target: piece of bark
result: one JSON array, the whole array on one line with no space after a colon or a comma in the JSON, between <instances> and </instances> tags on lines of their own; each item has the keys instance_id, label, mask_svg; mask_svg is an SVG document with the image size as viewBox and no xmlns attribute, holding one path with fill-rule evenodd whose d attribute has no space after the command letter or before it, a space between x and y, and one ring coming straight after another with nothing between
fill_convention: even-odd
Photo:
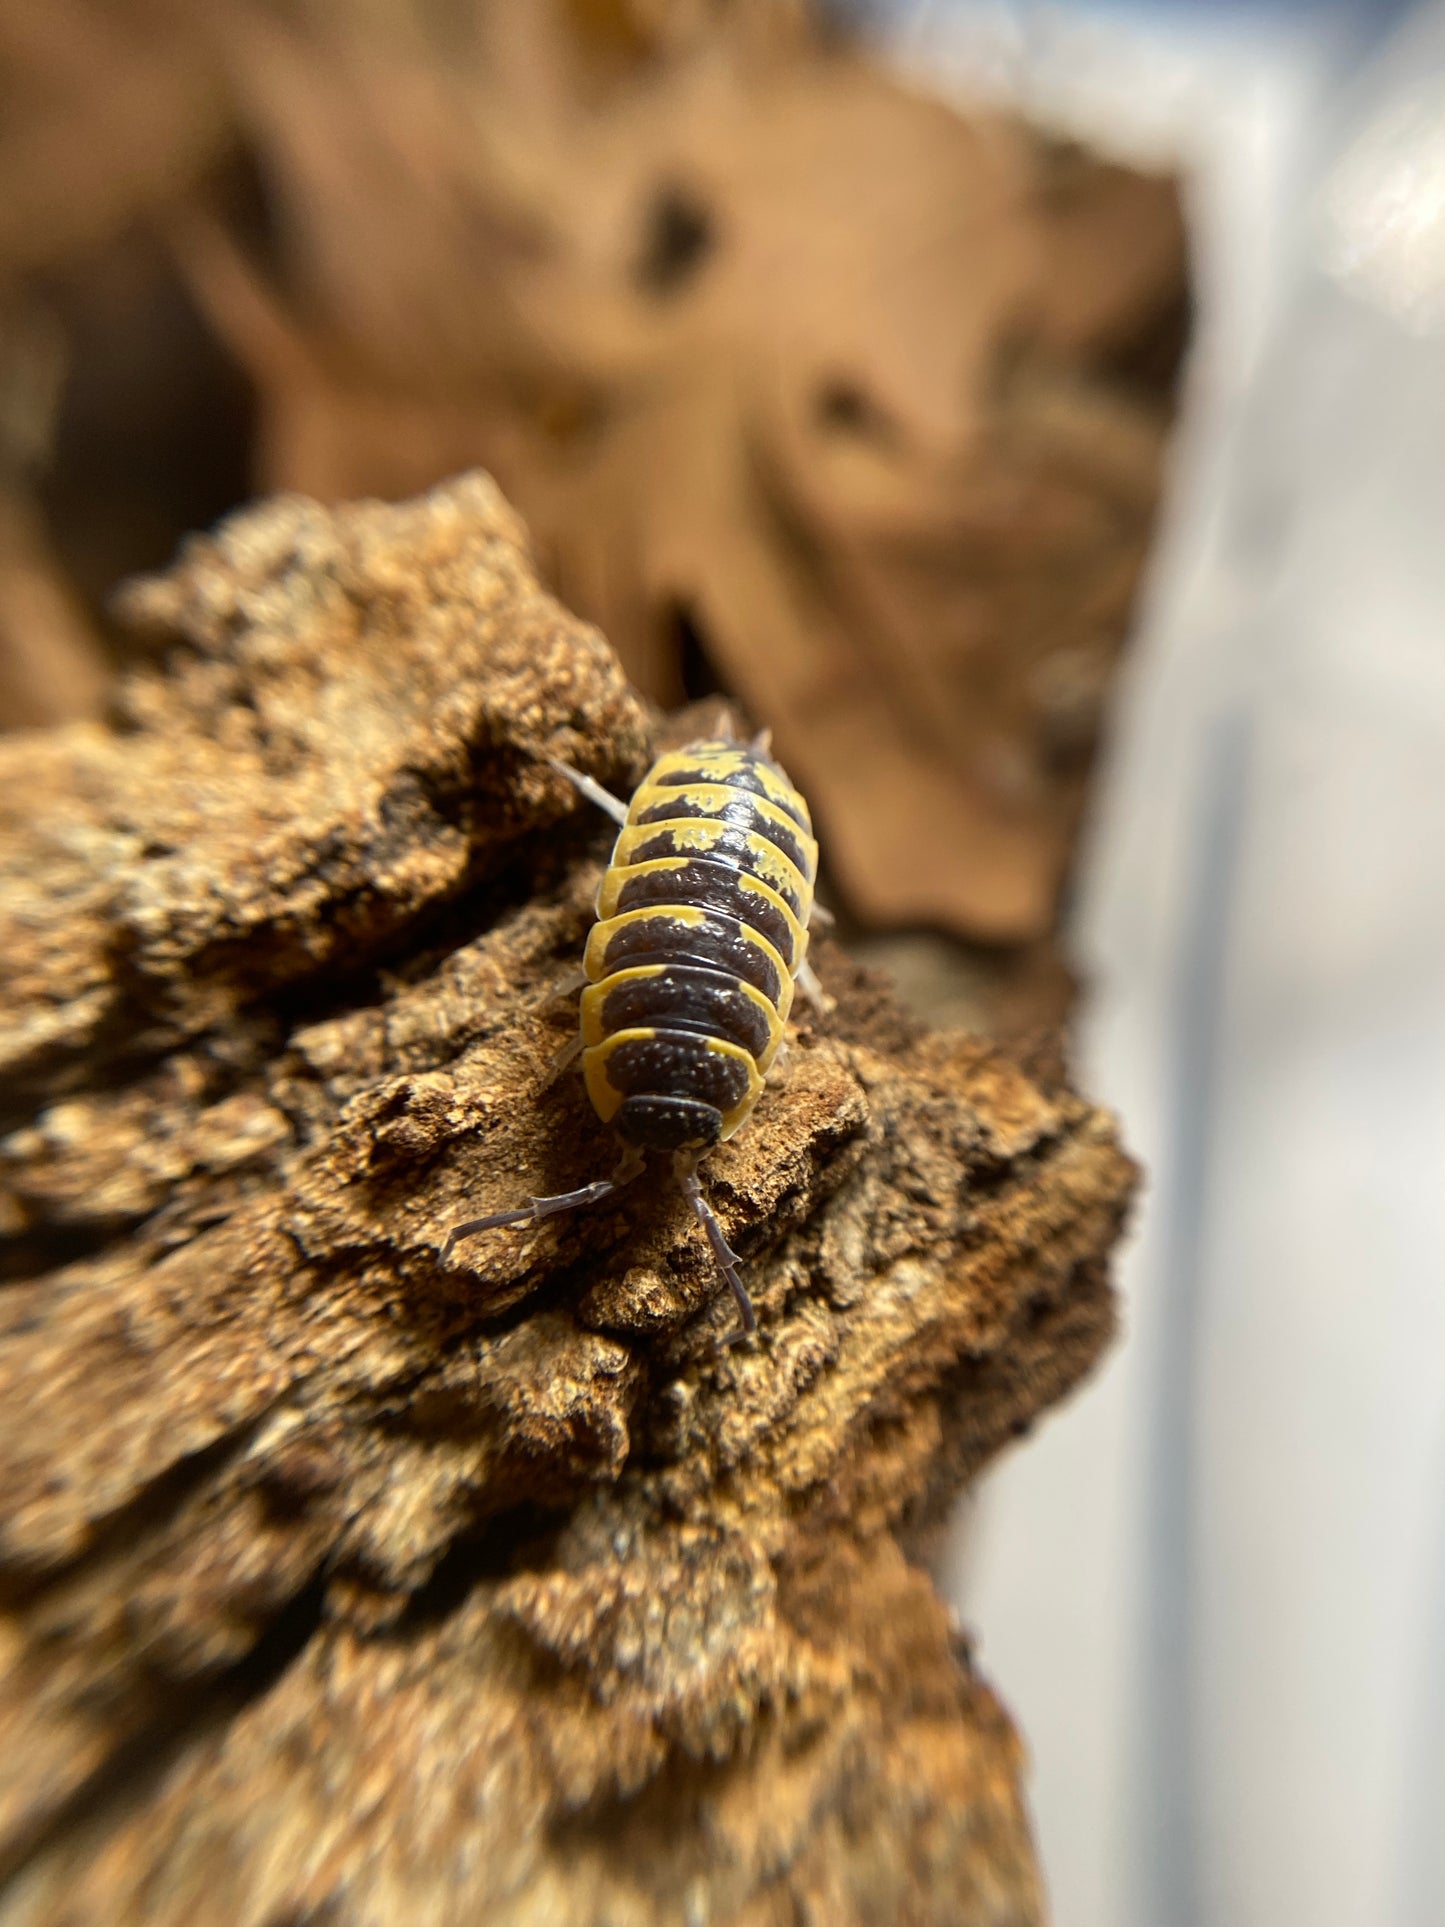
<instances>
[{"instance_id":1,"label":"piece of bark","mask_svg":"<svg viewBox=\"0 0 1445 1927\"><path fill-rule=\"evenodd\" d=\"M538 591L511 511L477 476L402 508L274 502L241 516L127 604L171 645L164 668L130 678L115 722L0 743L0 953L9 976L2 1212L10 1280L0 1298L0 1865L5 1925L196 1922L1037 1922L1041 1908L1012 1733L920 1563L958 1487L1089 1369L1112 1327L1106 1264L1133 1180L1110 1123L1058 1080L964 1036L919 1033L876 980L822 946L834 1013L803 1025L748 1129L707 1160L707 1187L744 1261L763 1329L753 1349L718 1351L734 1315L683 1203L659 1175L597 1210L437 1249L456 1219L605 1174L613 1156L575 1078L552 1069L576 1022L571 985L609 832L541 759L557 754L624 789L646 761L649 720L601 639Z\"/></svg>"}]
</instances>

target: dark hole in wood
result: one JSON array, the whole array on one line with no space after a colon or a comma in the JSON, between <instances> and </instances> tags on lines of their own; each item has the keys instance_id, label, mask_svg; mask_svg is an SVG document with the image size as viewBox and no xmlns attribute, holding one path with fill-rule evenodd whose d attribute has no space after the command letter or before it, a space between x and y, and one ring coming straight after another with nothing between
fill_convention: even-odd
<instances>
[{"instance_id":1,"label":"dark hole in wood","mask_svg":"<svg viewBox=\"0 0 1445 1927\"><path fill-rule=\"evenodd\" d=\"M672 297L693 280L716 244L715 224L710 210L699 197L675 185L664 185L656 194L646 214L642 246L635 271L637 284L645 292L656 297Z\"/></svg>"},{"instance_id":2,"label":"dark hole in wood","mask_svg":"<svg viewBox=\"0 0 1445 1927\"><path fill-rule=\"evenodd\" d=\"M1097 373L1114 386L1149 403L1171 406L1176 398L1183 361L1192 335L1194 315L1191 291L1186 287L1170 291L1155 307L1139 317L1134 326L1096 360Z\"/></svg>"},{"instance_id":3,"label":"dark hole in wood","mask_svg":"<svg viewBox=\"0 0 1445 1927\"><path fill-rule=\"evenodd\" d=\"M886 410L869 396L860 384L846 377L836 377L824 382L817 392L814 405L815 418L819 427L829 433L867 438L882 442L891 442L896 439L894 425Z\"/></svg>"},{"instance_id":4,"label":"dark hole in wood","mask_svg":"<svg viewBox=\"0 0 1445 1927\"><path fill-rule=\"evenodd\" d=\"M139 223L70 263L54 285L52 304L69 344L69 369L56 419L50 461L37 480L37 494L58 559L123 658L144 648L144 640L109 625L105 606L118 581L167 564L185 534L212 523L251 496L258 410L251 384L198 306L165 247ZM215 174L210 185L252 260L277 281L265 186L256 171L239 162Z\"/></svg>"},{"instance_id":5,"label":"dark hole in wood","mask_svg":"<svg viewBox=\"0 0 1445 1927\"><path fill-rule=\"evenodd\" d=\"M670 626L677 651L678 667L685 699L693 703L709 697L731 695L713 661L705 634L692 607L685 603L677 603L670 612Z\"/></svg>"}]
</instances>

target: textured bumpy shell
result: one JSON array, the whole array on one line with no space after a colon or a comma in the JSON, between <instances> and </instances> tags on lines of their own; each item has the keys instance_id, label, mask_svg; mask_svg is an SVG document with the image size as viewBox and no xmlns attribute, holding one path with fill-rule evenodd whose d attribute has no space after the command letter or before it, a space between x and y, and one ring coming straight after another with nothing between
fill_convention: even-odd
<instances>
[{"instance_id":1,"label":"textured bumpy shell","mask_svg":"<svg viewBox=\"0 0 1445 1927\"><path fill-rule=\"evenodd\" d=\"M669 753L655 763L634 795L597 898L598 921L587 945L581 1017L587 1091L600 1118L610 1122L628 1096L682 1097L710 1104L723 1114L722 1138L730 1137L750 1115L781 1040L796 977L806 955L817 855L807 805L775 763L755 748L710 741Z\"/></svg>"}]
</instances>

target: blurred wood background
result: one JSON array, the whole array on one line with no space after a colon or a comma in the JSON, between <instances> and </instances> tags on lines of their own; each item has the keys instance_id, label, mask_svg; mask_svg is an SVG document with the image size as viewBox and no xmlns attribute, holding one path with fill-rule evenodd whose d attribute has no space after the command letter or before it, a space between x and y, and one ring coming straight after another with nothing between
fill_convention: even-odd
<instances>
[{"instance_id":1,"label":"blurred wood background","mask_svg":"<svg viewBox=\"0 0 1445 1927\"><path fill-rule=\"evenodd\" d=\"M116 583L258 488L394 499L476 464L490 469L527 518L544 580L609 637L637 685L662 705L722 689L767 723L822 821L830 887L852 930L939 931L886 951L926 997L943 960L942 1000L1004 1033L1063 1013L1070 985L1053 940L1110 687L1152 532L1189 302L1176 186L1114 166L998 115L961 113L907 89L811 8L769 0L726 6L639 0L370 4L60 0L0 15L0 74L14 113L0 148L0 718L12 724L96 710L123 639L103 610Z\"/></svg>"}]
</instances>

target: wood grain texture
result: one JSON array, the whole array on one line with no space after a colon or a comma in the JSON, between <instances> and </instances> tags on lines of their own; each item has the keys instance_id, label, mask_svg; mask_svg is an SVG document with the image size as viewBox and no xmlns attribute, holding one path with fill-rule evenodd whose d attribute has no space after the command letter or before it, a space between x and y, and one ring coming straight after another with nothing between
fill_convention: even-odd
<instances>
[{"instance_id":1,"label":"wood grain texture","mask_svg":"<svg viewBox=\"0 0 1445 1927\"><path fill-rule=\"evenodd\" d=\"M1112 1328L1106 1266L1133 1180L1110 1123L1050 1071L906 1021L879 981L820 947L835 1014L801 1032L748 1128L704 1167L764 1327L754 1350L718 1352L732 1316L681 1196L649 1178L600 1210L476 1240L443 1268L437 1246L455 1219L607 1175L614 1155L574 1075L553 1075L608 833L539 758L552 753L624 788L646 764L652 725L601 639L537 590L517 520L483 477L398 508L273 501L241 516L128 601L166 648L162 665L127 683L114 721L0 743L0 964L7 975L0 1316L0 1921L22 1923L738 1922L1037 1922L1041 1910L1013 1732L926 1576L929 1537L961 1484L1089 1369Z\"/></svg>"}]
</instances>

